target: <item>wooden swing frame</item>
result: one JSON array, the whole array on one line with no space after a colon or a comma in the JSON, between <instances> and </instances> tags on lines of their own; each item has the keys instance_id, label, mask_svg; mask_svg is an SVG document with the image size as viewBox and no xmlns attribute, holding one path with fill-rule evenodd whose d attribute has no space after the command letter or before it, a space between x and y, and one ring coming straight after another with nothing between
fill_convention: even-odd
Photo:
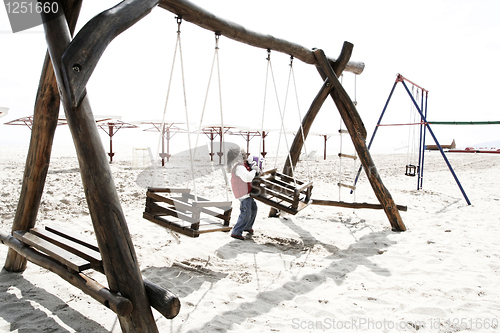
<instances>
[{"instance_id":1,"label":"wooden swing frame","mask_svg":"<svg viewBox=\"0 0 500 333\"><path fill-rule=\"evenodd\" d=\"M346 42L338 59L327 58L321 50L311 50L288 41L250 31L241 26L219 18L186 0L127 0L95 16L72 38L83 0L65 0L58 8L64 8L64 13L42 13L43 23L48 49L43 67L34 110L33 126L20 197L13 223L12 235L1 235L0 240L9 247L4 268L11 272L24 272L28 260L43 267L46 263L51 270L67 280L84 278L80 275L66 276L68 266L60 264L50 253L41 256L39 251L14 237L19 232L25 234L34 228L49 165L54 135L58 120L59 107L62 102L77 153L83 185L109 291L127 299L132 305L131 311L116 310L122 332L159 332L150 305L154 303L153 298L162 294L154 287L152 293L146 289L125 218L90 104L86 86L100 58L113 39L145 16L157 5L201 27L255 47L286 53L306 63L315 65L324 80L324 84L303 120L303 124L292 146L288 168L296 163L300 154L302 144L316 115L327 96L331 96L337 106L356 148L373 189L394 229L406 230L390 194L383 184L366 147L366 130L352 102L338 81L338 76L345 70L360 74L365 64L349 61L353 45ZM83 285L75 283L84 292L89 292ZM286 165L283 174L290 175Z\"/></svg>"}]
</instances>

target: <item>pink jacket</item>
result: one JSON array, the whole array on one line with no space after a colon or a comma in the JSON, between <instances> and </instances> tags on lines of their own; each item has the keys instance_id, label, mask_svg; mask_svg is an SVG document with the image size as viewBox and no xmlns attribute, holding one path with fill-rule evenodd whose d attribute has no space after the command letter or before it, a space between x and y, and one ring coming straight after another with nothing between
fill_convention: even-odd
<instances>
[{"instance_id":1,"label":"pink jacket","mask_svg":"<svg viewBox=\"0 0 500 333\"><path fill-rule=\"evenodd\" d=\"M246 196L251 192L252 188L252 180L255 176L255 170L253 170L245 163L238 163L233 167L231 179L231 184L233 192L235 198L240 199ZM243 169L237 170L237 168L243 166L246 170Z\"/></svg>"}]
</instances>

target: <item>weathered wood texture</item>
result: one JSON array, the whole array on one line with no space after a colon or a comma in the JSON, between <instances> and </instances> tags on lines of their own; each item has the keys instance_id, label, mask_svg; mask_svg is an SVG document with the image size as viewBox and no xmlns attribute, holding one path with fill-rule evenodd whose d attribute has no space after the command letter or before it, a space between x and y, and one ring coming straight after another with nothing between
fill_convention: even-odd
<instances>
[{"instance_id":1,"label":"weathered wood texture","mask_svg":"<svg viewBox=\"0 0 500 333\"><path fill-rule=\"evenodd\" d=\"M350 202L338 201L318 199L312 199L312 204L315 205L331 206L347 208L362 209L360 208L373 209L383 209L382 205L378 204L373 204L364 202L362 203ZM399 205L397 205L398 210L403 211L407 211L407 206Z\"/></svg>"},{"instance_id":2,"label":"weathered wood texture","mask_svg":"<svg viewBox=\"0 0 500 333\"><path fill-rule=\"evenodd\" d=\"M226 37L258 48L269 49L291 55L304 62L310 64L318 64L312 50L297 44L281 39L251 31L240 25L220 18L200 7L186 0L160 0L158 6L183 17L182 19L197 25L208 30L219 33ZM344 70L358 74L362 73L365 64L361 62L348 62ZM329 58L333 65L337 60Z\"/></svg>"},{"instance_id":3,"label":"weathered wood texture","mask_svg":"<svg viewBox=\"0 0 500 333\"><path fill-rule=\"evenodd\" d=\"M34 115L31 139L26 162L20 197L13 224L12 230L22 230L26 231L34 227L49 165L54 135L58 120L60 100L57 84L49 54L47 51L43 67L34 109ZM26 266L26 259L10 248L5 263L5 269L15 272L25 271ZM82 0L65 1L65 11L71 33L74 31L81 6Z\"/></svg>"},{"instance_id":4,"label":"weathered wood texture","mask_svg":"<svg viewBox=\"0 0 500 333\"><path fill-rule=\"evenodd\" d=\"M159 6L176 14L185 20L229 38L256 47L273 50L291 55L305 63L317 64L313 51L302 46L285 40L247 30L242 26L220 18L186 0L145 0L141 1L129 0L121 3L112 8L101 13L88 22L79 32L62 57L64 82L71 104L76 107L86 93L86 85L107 45L117 36L149 13L154 6L159 3ZM345 70L360 74L364 68L364 62L349 62L344 64ZM333 67L337 59L329 59ZM94 38L97 34L100 38Z\"/></svg>"},{"instance_id":5,"label":"weathered wood texture","mask_svg":"<svg viewBox=\"0 0 500 333\"><path fill-rule=\"evenodd\" d=\"M73 106L65 88L60 59L70 43L71 37L64 16L54 18L44 13L44 26L47 42L65 111L66 116L73 138L79 162L83 185L90 213L110 290L120 293L131 301L133 305L133 310L128 316L119 316L120 324L123 332L158 332L146 293L134 249L124 215L118 197L105 151L103 147L88 99L86 95L77 107Z\"/></svg>"},{"instance_id":6,"label":"weathered wood texture","mask_svg":"<svg viewBox=\"0 0 500 333\"><path fill-rule=\"evenodd\" d=\"M255 199L267 204L275 209L284 211L290 214L294 215L306 207L311 203L312 182L304 182L293 178L285 174L279 173L275 168L264 172L252 181L252 190L250 194Z\"/></svg>"},{"instance_id":7,"label":"weathered wood texture","mask_svg":"<svg viewBox=\"0 0 500 333\"><path fill-rule=\"evenodd\" d=\"M397 231L405 231L406 229L395 203L390 193L384 185L369 152L366 142L366 131L357 111L354 105L340 83L336 74L330 65L322 50L316 50L314 53L317 58L320 67L319 71L325 81L327 79L332 84L334 89L331 91L331 95L339 111L353 142L368 179L377 198L383 207L393 229Z\"/></svg>"},{"instance_id":8,"label":"weathered wood texture","mask_svg":"<svg viewBox=\"0 0 500 333\"><path fill-rule=\"evenodd\" d=\"M329 95L332 87L328 80L325 80L324 84L313 101L302 121L301 127L298 129L291 146L290 147L290 153L286 161L283 169L283 173L289 175L293 175L293 169L296 165L299 159L305 140L316 117L323 104ZM349 60L351 56L354 45L348 42L344 42L343 47L336 63L335 63L333 68L337 76L340 76Z\"/></svg>"},{"instance_id":9,"label":"weathered wood texture","mask_svg":"<svg viewBox=\"0 0 500 333\"><path fill-rule=\"evenodd\" d=\"M154 188L150 187L147 192L146 205L143 217L157 224L190 237L199 237L200 234L205 233L221 231L228 231L233 228L229 226L232 209L232 201L212 201L189 193L191 189L183 188ZM169 220L164 217L165 215L176 219L173 221ZM181 194L181 196L174 196L171 194Z\"/></svg>"},{"instance_id":10,"label":"weathered wood texture","mask_svg":"<svg viewBox=\"0 0 500 333\"><path fill-rule=\"evenodd\" d=\"M308 111L304 117L290 148L290 151L283 168L283 173L292 176L293 174L293 170L298 162L305 141L312 125L323 104L329 95L333 86L329 82L327 78L310 106ZM348 63L352 53L353 48L353 44L348 42L344 42L343 47L337 61L333 67L338 77L344 70L347 63ZM270 209L269 217L276 217L279 213L277 209L274 207Z\"/></svg>"},{"instance_id":11,"label":"weathered wood texture","mask_svg":"<svg viewBox=\"0 0 500 333\"><path fill-rule=\"evenodd\" d=\"M62 57L62 66L64 81L70 102L73 106L77 106L81 101L86 92L85 87L95 68L99 60L109 43L117 36L148 14L151 10L157 4L158 0L126 0L92 18L78 33L65 51Z\"/></svg>"},{"instance_id":12,"label":"weathered wood texture","mask_svg":"<svg viewBox=\"0 0 500 333\"><path fill-rule=\"evenodd\" d=\"M147 294L151 304L158 312L168 319L172 319L176 317L180 310L181 304L179 298L174 294L167 289L157 285L146 279L144 279L144 282Z\"/></svg>"},{"instance_id":13,"label":"weathered wood texture","mask_svg":"<svg viewBox=\"0 0 500 333\"><path fill-rule=\"evenodd\" d=\"M60 227L47 226L43 228L32 228L29 232L17 231L13 233L14 237L0 233L0 241L27 259L60 275L62 271L61 277L77 287L82 287L81 281L88 283L83 286L83 291L120 315L128 315L132 310L132 302L122 297L118 297L103 286L96 285L94 280L80 273L91 268L103 274L102 260L95 239L90 239L78 234L73 233ZM149 281L144 278L144 285L152 307L169 319L175 318L180 310L180 302L178 297L168 290ZM96 292L100 288L104 289L96 295ZM81 275L72 277L71 273Z\"/></svg>"},{"instance_id":14,"label":"weathered wood texture","mask_svg":"<svg viewBox=\"0 0 500 333\"><path fill-rule=\"evenodd\" d=\"M12 236L0 233L0 241L9 247L13 251L39 266L49 270L55 273L68 282L81 290L121 316L127 315L132 311L133 307L132 303L127 299L109 290L84 274L68 270L68 268L51 258L27 246Z\"/></svg>"}]
</instances>

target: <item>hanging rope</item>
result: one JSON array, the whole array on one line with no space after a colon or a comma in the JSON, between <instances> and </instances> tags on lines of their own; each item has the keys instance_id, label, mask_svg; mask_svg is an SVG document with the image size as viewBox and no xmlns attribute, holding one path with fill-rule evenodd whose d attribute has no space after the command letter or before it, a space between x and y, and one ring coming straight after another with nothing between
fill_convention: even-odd
<instances>
[{"instance_id":1,"label":"hanging rope","mask_svg":"<svg viewBox=\"0 0 500 333\"><path fill-rule=\"evenodd\" d=\"M156 156L159 156L160 147L164 134L166 114L168 104L169 100L172 83L172 80L176 61L177 53L180 47L180 31L181 17L177 16L176 18L178 27L177 30L177 36L174 49L174 53L172 63L166 96L160 129L160 134L158 140L157 148L156 152ZM153 163L153 175L150 186L154 186L157 173L156 163Z\"/></svg>"},{"instance_id":2,"label":"hanging rope","mask_svg":"<svg viewBox=\"0 0 500 333\"><path fill-rule=\"evenodd\" d=\"M292 55L290 58L290 72L289 76L291 76L295 94L297 108L298 112L300 128L301 135L303 143L303 147L305 156L306 166L306 170L308 177L308 181L310 182L311 181L311 177L309 165L309 157L307 152L306 141L302 122L302 118L298 96L297 87L296 83L294 70L293 65L293 61L294 57Z\"/></svg>"},{"instance_id":3,"label":"hanging rope","mask_svg":"<svg viewBox=\"0 0 500 333\"><path fill-rule=\"evenodd\" d=\"M222 99L221 76L220 72L219 53L219 43L220 33L215 32L215 43L214 54L213 58L208 82L203 106L196 138L195 152L198 145L199 137L202 129L202 125L204 117L208 99L215 64L217 68L217 74L219 94L219 107L220 111L221 127L220 138L223 149L223 159L224 163L221 169L224 177L226 193L226 200L229 201L229 181L225 172L224 171L224 167L227 163L227 156L225 141L224 136L225 130L223 112Z\"/></svg>"},{"instance_id":4,"label":"hanging rope","mask_svg":"<svg viewBox=\"0 0 500 333\"><path fill-rule=\"evenodd\" d=\"M280 143L282 134L284 134L285 143L287 148L289 161L291 161L290 149L289 146L288 141L286 137L284 125L284 115L286 110L286 106L287 96L285 97L285 102L283 112L280 106L277 88L272 67L271 59L270 55L270 51L268 48L268 58L267 56L268 65L266 75L266 92L267 90L267 85L268 73L270 73L272 79L276 100L281 122L280 133L278 138L278 142L275 163L275 169L277 165L277 163ZM292 177L294 181L295 187L297 184L293 165L290 165L292 172ZM264 107L262 119L262 128L263 128L265 109L265 101L264 103ZM287 94L288 96L288 91L289 83L287 85ZM289 80L290 82L290 75Z\"/></svg>"},{"instance_id":5,"label":"hanging rope","mask_svg":"<svg viewBox=\"0 0 500 333\"><path fill-rule=\"evenodd\" d=\"M178 35L179 51L181 68L182 80L183 95L184 101L184 106L186 123L188 135L188 140L190 159L190 167L191 171L192 181L194 196L195 201L197 201L197 194L195 178L194 167L194 158L193 154L191 141L191 137L190 132L191 134L189 115L188 111L187 102L185 82L185 78L183 60L182 50L181 43L180 26L182 22L182 17L178 17L178 27L179 25Z\"/></svg>"},{"instance_id":6,"label":"hanging rope","mask_svg":"<svg viewBox=\"0 0 500 333\"><path fill-rule=\"evenodd\" d=\"M157 147L156 156L159 156L160 147L164 134L166 114L172 85L172 80L178 51L179 52L180 62L181 60L182 83L184 99L184 103L186 112L186 118L188 118L187 111L187 103L185 85L185 80L183 68L182 52L181 41L181 32L180 28L182 21L182 17L177 15L176 19L177 23L177 35L171 69L167 91L162 118L160 130L160 134ZM157 172L156 163L153 163L153 176L151 182L151 186L154 186ZM168 229L170 234L179 245L180 242L179 237L170 229ZM191 174L194 185L194 174L193 165L191 162ZM191 149L190 141L190 137L189 122L187 119L188 129L188 138L190 147ZM195 196L196 196L196 190L194 186Z\"/></svg>"}]
</instances>

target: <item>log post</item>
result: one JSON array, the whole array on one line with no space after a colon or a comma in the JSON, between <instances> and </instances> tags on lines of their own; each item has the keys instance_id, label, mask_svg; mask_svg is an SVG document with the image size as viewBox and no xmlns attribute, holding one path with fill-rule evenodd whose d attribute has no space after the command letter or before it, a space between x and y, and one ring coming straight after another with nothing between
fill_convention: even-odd
<instances>
[{"instance_id":1,"label":"log post","mask_svg":"<svg viewBox=\"0 0 500 333\"><path fill-rule=\"evenodd\" d=\"M283 173L291 176L300 156L304 142L308 135L310 129L318 113L329 94L332 86L326 79L324 84L313 101L308 111L302 121L302 125L298 130L296 135L290 148L290 153L286 161L283 169ZM351 56L354 45L348 42L344 42L341 53L337 61L333 65L336 75L339 76L343 71Z\"/></svg>"},{"instance_id":2,"label":"log post","mask_svg":"<svg viewBox=\"0 0 500 333\"><path fill-rule=\"evenodd\" d=\"M320 73L326 79L333 85L333 89L330 94L335 103L348 130L364 170L377 198L382 206L394 231L405 231L406 228L399 213L399 211L391 195L383 183L372 159L366 144L366 131L363 124L359 122L361 119L354 105L340 83L336 74L322 50L316 50L314 53L319 63Z\"/></svg>"},{"instance_id":3,"label":"log post","mask_svg":"<svg viewBox=\"0 0 500 333\"><path fill-rule=\"evenodd\" d=\"M40 204L49 164L55 130L58 122L60 99L56 80L48 51L44 63L40 80L34 110L34 116L30 144L27 157L19 201L14 220L12 230L22 230L27 231L35 226L38 209ZM9 247L4 268L9 271L16 272L23 272L26 268L27 260ZM71 33L74 31L81 6L82 0L66 1L65 11Z\"/></svg>"},{"instance_id":4,"label":"log post","mask_svg":"<svg viewBox=\"0 0 500 333\"><path fill-rule=\"evenodd\" d=\"M76 105L66 89L62 69L61 58L72 40L64 16L53 17L50 13L42 13L47 42L67 119L73 138L79 162L82 181L93 225L103 262L104 269L110 290L119 293L132 302L133 310L128 316L118 316L123 332L158 332L145 289L134 248L116 190L110 168L103 145L101 141L86 91L83 92L83 99ZM92 38L99 39L99 35Z\"/></svg>"}]
</instances>

